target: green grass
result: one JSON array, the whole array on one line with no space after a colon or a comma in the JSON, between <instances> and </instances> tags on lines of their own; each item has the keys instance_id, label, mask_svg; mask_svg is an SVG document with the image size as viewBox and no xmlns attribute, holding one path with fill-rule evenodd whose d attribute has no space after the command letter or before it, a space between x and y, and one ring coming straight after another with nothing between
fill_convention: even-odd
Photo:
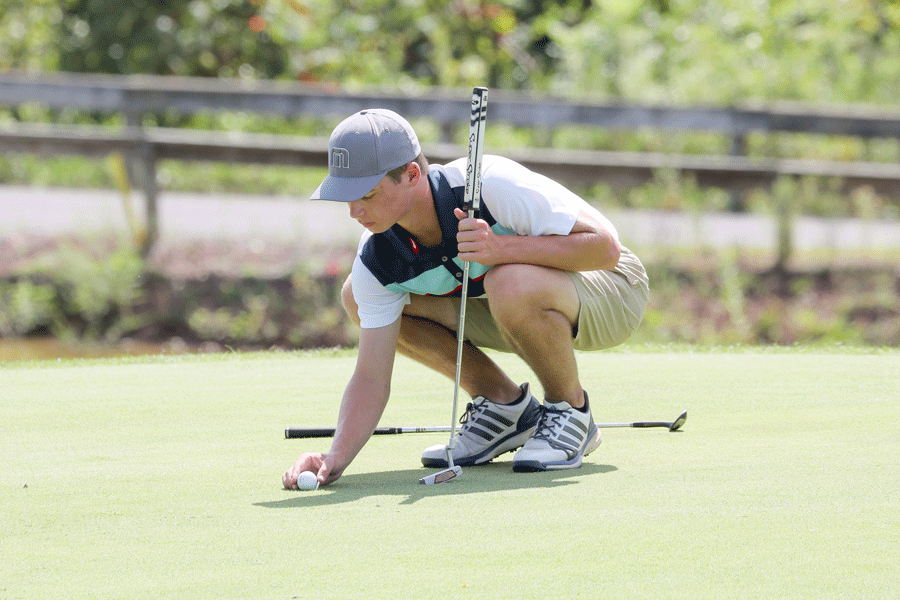
<instances>
[{"instance_id":1,"label":"green grass","mask_svg":"<svg viewBox=\"0 0 900 600\"><path fill-rule=\"evenodd\" d=\"M900 351L855 349L693 349L657 346L578 356L598 421L671 420L685 407L690 412L684 431L605 429L604 442L579 471L552 474L512 474L508 454L486 467L465 469L461 479L442 486L419 486L419 455L424 446L445 441L444 433L373 438L339 483L313 493L281 490L280 476L302 450L326 450L328 440L283 440L284 426L333 424L344 383L355 363L352 352L211 355L0 364L0 598L712 598L884 598L894 596L900 552ZM441 425L447 422L453 385L406 360L399 360L393 398L381 423L395 425ZM527 371L511 356L496 356L519 380Z\"/></svg>"}]
</instances>

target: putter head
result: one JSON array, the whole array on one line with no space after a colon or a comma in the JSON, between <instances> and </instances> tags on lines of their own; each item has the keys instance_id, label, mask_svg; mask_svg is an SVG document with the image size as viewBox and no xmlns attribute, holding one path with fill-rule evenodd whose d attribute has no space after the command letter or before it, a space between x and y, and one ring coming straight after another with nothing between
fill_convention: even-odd
<instances>
[{"instance_id":1,"label":"putter head","mask_svg":"<svg viewBox=\"0 0 900 600\"><path fill-rule=\"evenodd\" d=\"M448 468L423 477L419 479L419 484L432 485L443 483L454 479L461 476L462 470L460 466L455 465Z\"/></svg>"},{"instance_id":2,"label":"putter head","mask_svg":"<svg viewBox=\"0 0 900 600\"><path fill-rule=\"evenodd\" d=\"M685 409L678 417L669 427L669 431L673 432L678 430L685 423L687 416L687 412Z\"/></svg>"}]
</instances>

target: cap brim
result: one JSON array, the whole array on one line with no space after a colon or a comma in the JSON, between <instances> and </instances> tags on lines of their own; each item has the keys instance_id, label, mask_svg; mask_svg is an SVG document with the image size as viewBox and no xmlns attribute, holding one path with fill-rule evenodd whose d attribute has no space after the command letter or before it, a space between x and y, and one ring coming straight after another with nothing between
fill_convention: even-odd
<instances>
[{"instance_id":1,"label":"cap brim","mask_svg":"<svg viewBox=\"0 0 900 600\"><path fill-rule=\"evenodd\" d=\"M311 196L310 200L324 200L346 202L358 200L370 192L387 173L382 173L373 176L354 178L342 178L327 176Z\"/></svg>"}]
</instances>

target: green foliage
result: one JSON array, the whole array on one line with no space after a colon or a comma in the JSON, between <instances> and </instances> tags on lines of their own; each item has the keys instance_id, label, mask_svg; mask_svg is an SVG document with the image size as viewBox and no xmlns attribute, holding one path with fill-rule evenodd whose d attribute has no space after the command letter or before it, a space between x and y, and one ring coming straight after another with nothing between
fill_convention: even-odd
<instances>
[{"instance_id":1,"label":"green foliage","mask_svg":"<svg viewBox=\"0 0 900 600\"><path fill-rule=\"evenodd\" d=\"M145 262L132 250L124 247L115 249L106 256L97 256L74 247L64 247L52 255L46 255L26 269L25 276L0 284L0 335L19 336L37 333L49 333L65 339L116 340L135 325L134 307L141 298L141 280L145 271Z\"/></svg>"},{"instance_id":2,"label":"green foliage","mask_svg":"<svg viewBox=\"0 0 900 600\"><path fill-rule=\"evenodd\" d=\"M346 265L313 260L297 265L291 272L270 280L250 273L177 279L151 271L131 249L121 248L98 253L64 246L60 254L32 265L24 274L0 281L0 337L16 338L50 334L67 341L114 343L126 338L151 342L180 338L182 343L243 348L305 348L355 345L359 331L347 318L338 299ZM760 268L759 259L734 251L724 255L693 250L659 259L648 254L646 261L652 283L650 305L632 342L722 344L848 343L897 347L900 343L900 310L895 293L899 281L892 268L809 270L781 273Z\"/></svg>"},{"instance_id":3,"label":"green foliage","mask_svg":"<svg viewBox=\"0 0 900 600\"><path fill-rule=\"evenodd\" d=\"M54 0L4 0L0 16L0 72L12 69L19 69L31 71L53 71L59 69L60 42L59 32L63 19L63 11L60 3Z\"/></svg>"},{"instance_id":4,"label":"green foliage","mask_svg":"<svg viewBox=\"0 0 900 600\"><path fill-rule=\"evenodd\" d=\"M104 73L185 74L200 76L256 77L273 78L284 74L286 66L284 50L263 30L259 30L258 2L236 1L194 1L182 3L160 2L153 0L136 0L124 3L111 0L69 0L65 5L60 31L60 69L68 71Z\"/></svg>"},{"instance_id":5,"label":"green foliage","mask_svg":"<svg viewBox=\"0 0 900 600\"><path fill-rule=\"evenodd\" d=\"M156 273L132 248L126 246L82 247L72 243L46 253L20 269L21 273L0 281L0 339L50 335L68 341L112 343L128 338L152 341L179 337L197 345L203 342L255 348L276 346L298 348L345 346L354 343L356 333L349 328L347 318L338 300L340 285L346 275L336 263L300 265L293 272L274 279L264 278L250 272L228 276L208 275L202 278L182 280Z\"/></svg>"},{"instance_id":6,"label":"green foliage","mask_svg":"<svg viewBox=\"0 0 900 600\"><path fill-rule=\"evenodd\" d=\"M100 337L103 332L110 339L117 339L127 326L123 321L131 312L131 308L140 296L140 281L146 265L137 253L129 249L121 248L98 260L76 250L65 251L60 256L60 262L54 269L54 276L60 285L62 301L67 313L78 315L85 321L83 335L90 339Z\"/></svg>"},{"instance_id":7,"label":"green foliage","mask_svg":"<svg viewBox=\"0 0 900 600\"><path fill-rule=\"evenodd\" d=\"M579 95L611 96L633 100L726 104L751 98L770 99L801 99L822 102L895 102L900 64L895 60L900 42L900 5L859 0L815 2L802 1L770 2L766 0L716 2L704 0L650 3L605 1L570 28L554 23L554 40L561 46L564 62L554 83Z\"/></svg>"},{"instance_id":8,"label":"green foliage","mask_svg":"<svg viewBox=\"0 0 900 600\"><path fill-rule=\"evenodd\" d=\"M11 337L20 336L40 328L45 328L49 329L48 325L58 321L58 312L55 302L55 291L52 285L25 280L0 282L0 337Z\"/></svg>"},{"instance_id":9,"label":"green foliage","mask_svg":"<svg viewBox=\"0 0 900 600\"><path fill-rule=\"evenodd\" d=\"M688 103L726 104L747 99L798 99L821 102L896 103L900 68L900 3L859 0L712 1L562 0L475 1L413 0L191 0L187 2L96 0L6 0L0 19L0 70L18 69L302 80L352 87L381 86L412 90L433 86L485 84L500 88L533 90L571 96Z\"/></svg>"},{"instance_id":10,"label":"green foliage","mask_svg":"<svg viewBox=\"0 0 900 600\"><path fill-rule=\"evenodd\" d=\"M895 292L898 281L891 267L864 269L797 270L785 273L756 266L753 259L735 250L726 254L695 251L684 257L668 255L665 262L647 261L652 290L650 301L642 324L631 341L660 343L683 342L698 344L824 344L833 343L900 346L900 309Z\"/></svg>"}]
</instances>

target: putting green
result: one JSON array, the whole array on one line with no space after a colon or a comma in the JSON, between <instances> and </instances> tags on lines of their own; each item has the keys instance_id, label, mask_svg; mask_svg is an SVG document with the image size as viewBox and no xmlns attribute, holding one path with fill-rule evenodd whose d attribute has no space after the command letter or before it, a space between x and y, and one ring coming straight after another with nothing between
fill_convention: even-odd
<instances>
[{"instance_id":1,"label":"putting green","mask_svg":"<svg viewBox=\"0 0 900 600\"><path fill-rule=\"evenodd\" d=\"M446 439L445 433L374 437L338 484L311 493L282 490L280 476L302 450L326 450L329 440L284 440L285 425L333 425L344 384L355 364L352 352L275 353L2 364L0 370L0 598L573 598L885 598L894 596L900 553L900 352L784 349L695 350L639 347L578 357L597 421L673 420L683 408L690 413L683 430L604 429L604 442L579 471L514 475L508 454L488 466L464 469L462 478L441 486L419 486L421 449ZM453 384L408 361L400 359L383 425L448 425ZM518 380L528 373L513 356L496 355Z\"/></svg>"}]
</instances>

